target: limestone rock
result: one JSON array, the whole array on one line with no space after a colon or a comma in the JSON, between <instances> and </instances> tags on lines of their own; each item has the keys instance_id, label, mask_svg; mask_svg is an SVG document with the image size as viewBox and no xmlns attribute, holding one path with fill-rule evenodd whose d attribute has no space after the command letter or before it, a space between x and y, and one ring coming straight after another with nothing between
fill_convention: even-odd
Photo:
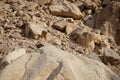
<instances>
[{"instance_id":1,"label":"limestone rock","mask_svg":"<svg viewBox=\"0 0 120 80\"><path fill-rule=\"evenodd\" d=\"M120 63L120 57L118 53L117 53L113 50L109 48L105 49L104 49L103 53L105 54L101 57L103 57L103 62L106 64L110 63L112 65L116 65Z\"/></svg>"},{"instance_id":2,"label":"limestone rock","mask_svg":"<svg viewBox=\"0 0 120 80\"><path fill-rule=\"evenodd\" d=\"M56 22L53 24L53 28L54 26L57 30L64 31L65 31L65 28L67 24L67 22L63 20L61 20Z\"/></svg>"},{"instance_id":3,"label":"limestone rock","mask_svg":"<svg viewBox=\"0 0 120 80\"><path fill-rule=\"evenodd\" d=\"M105 49L105 56L112 57L115 59L120 59L120 56L113 50L109 48L107 49Z\"/></svg>"},{"instance_id":4,"label":"limestone rock","mask_svg":"<svg viewBox=\"0 0 120 80\"><path fill-rule=\"evenodd\" d=\"M2 63L5 63L3 62L10 64L11 63L18 58L23 55L26 54L26 50L24 49L19 49L17 50L12 52L7 55L2 59Z\"/></svg>"},{"instance_id":5,"label":"limestone rock","mask_svg":"<svg viewBox=\"0 0 120 80\"><path fill-rule=\"evenodd\" d=\"M120 78L115 74L108 68L102 63L101 62L92 60L82 56L78 57L77 57L74 55L56 48L56 47L49 45L48 47L48 45L44 47L40 50L40 53L35 53L25 54L11 64L7 66L6 67L0 74L0 80L91 80L89 79L96 80L119 80Z\"/></svg>"},{"instance_id":6,"label":"limestone rock","mask_svg":"<svg viewBox=\"0 0 120 80\"><path fill-rule=\"evenodd\" d=\"M25 35L28 37L32 37L37 39L38 38L40 37L38 36L42 37L46 37L47 31L45 27L47 27L47 25L46 24L42 22L40 23L28 22L25 27Z\"/></svg>"},{"instance_id":7,"label":"limestone rock","mask_svg":"<svg viewBox=\"0 0 120 80\"><path fill-rule=\"evenodd\" d=\"M51 5L50 4L49 9L51 13L52 14L57 16L70 17L76 19L82 19L83 15L82 14L77 6L71 3L65 3L62 5L58 4L60 5Z\"/></svg>"},{"instance_id":8,"label":"limestone rock","mask_svg":"<svg viewBox=\"0 0 120 80\"><path fill-rule=\"evenodd\" d=\"M69 34L79 27L80 26L70 23L68 23L66 27L66 33Z\"/></svg>"}]
</instances>

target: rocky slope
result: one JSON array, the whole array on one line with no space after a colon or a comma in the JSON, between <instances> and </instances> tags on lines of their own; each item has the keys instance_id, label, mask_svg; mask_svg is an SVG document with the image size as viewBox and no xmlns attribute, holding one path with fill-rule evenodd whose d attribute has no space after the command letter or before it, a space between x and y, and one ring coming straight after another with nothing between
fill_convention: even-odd
<instances>
[{"instance_id":1,"label":"rocky slope","mask_svg":"<svg viewBox=\"0 0 120 80\"><path fill-rule=\"evenodd\" d=\"M58 80L120 80L119 75L120 77L120 36L119 38L120 32L120 0L0 0L0 80Z\"/></svg>"}]
</instances>

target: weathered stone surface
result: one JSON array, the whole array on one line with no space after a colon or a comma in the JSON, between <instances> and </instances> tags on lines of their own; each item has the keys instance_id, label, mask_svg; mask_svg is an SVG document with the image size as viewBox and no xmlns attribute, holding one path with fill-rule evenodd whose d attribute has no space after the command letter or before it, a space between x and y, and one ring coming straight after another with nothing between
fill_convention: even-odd
<instances>
[{"instance_id":1,"label":"weathered stone surface","mask_svg":"<svg viewBox=\"0 0 120 80\"><path fill-rule=\"evenodd\" d=\"M91 32L91 28L90 28L86 26L80 26L80 28L78 28L75 30L70 34L70 38L75 41L77 40L78 36L84 32Z\"/></svg>"},{"instance_id":2,"label":"weathered stone surface","mask_svg":"<svg viewBox=\"0 0 120 80\"><path fill-rule=\"evenodd\" d=\"M5 69L1 72L0 77L1 80L9 80L7 79L12 80L14 79L15 80L20 80L23 75L24 75L25 69L25 65L28 60L29 60L30 56L31 55L26 54L22 56L20 57L22 58L20 58L11 64L5 67ZM12 73L12 74L11 75L11 73ZM5 78L5 76L6 76L6 77Z\"/></svg>"},{"instance_id":3,"label":"weathered stone surface","mask_svg":"<svg viewBox=\"0 0 120 80\"><path fill-rule=\"evenodd\" d=\"M102 58L104 59L102 59L105 64L111 63L109 64L113 65L119 65L120 61L120 57L118 53L117 53L113 50L109 48L105 48L107 49L104 49Z\"/></svg>"},{"instance_id":4,"label":"weathered stone surface","mask_svg":"<svg viewBox=\"0 0 120 80\"><path fill-rule=\"evenodd\" d=\"M23 0L3 0L6 2L4 3L10 4L19 3L23 3Z\"/></svg>"},{"instance_id":5,"label":"weathered stone surface","mask_svg":"<svg viewBox=\"0 0 120 80\"><path fill-rule=\"evenodd\" d=\"M114 36L116 42L119 46L120 41L119 43L120 40L118 36L116 35L119 35L119 27L120 23L118 22L120 22L119 15L120 2L115 1L110 3L109 3L107 7L102 10L101 12L97 13L97 15L93 18L92 19L87 21L86 24L91 27L99 29L102 31L101 33L107 36Z\"/></svg>"},{"instance_id":6,"label":"weathered stone surface","mask_svg":"<svg viewBox=\"0 0 120 80\"><path fill-rule=\"evenodd\" d=\"M40 35L41 37L44 36L45 37L47 33L47 31L45 27L47 27L47 25L46 24L42 22L40 23L28 22L25 27L25 35L28 37L38 38Z\"/></svg>"},{"instance_id":7,"label":"weathered stone surface","mask_svg":"<svg viewBox=\"0 0 120 80\"><path fill-rule=\"evenodd\" d=\"M84 56L86 56L87 57L94 60L101 61L99 57L96 53L90 53Z\"/></svg>"},{"instance_id":8,"label":"weathered stone surface","mask_svg":"<svg viewBox=\"0 0 120 80\"><path fill-rule=\"evenodd\" d=\"M83 4L86 8L93 9L97 8L100 4L102 2L99 0L82 0L84 4Z\"/></svg>"},{"instance_id":9,"label":"weathered stone surface","mask_svg":"<svg viewBox=\"0 0 120 80\"><path fill-rule=\"evenodd\" d=\"M65 31L65 30L67 23L66 21L62 20L58 21L53 24L53 27L57 28L56 29L61 31Z\"/></svg>"},{"instance_id":10,"label":"weathered stone surface","mask_svg":"<svg viewBox=\"0 0 120 80\"><path fill-rule=\"evenodd\" d=\"M58 4L60 5L51 5L50 4L49 9L51 13L51 14L59 16L70 17L74 18L75 19L82 19L83 15L82 14L77 6L71 3L63 3L62 5Z\"/></svg>"},{"instance_id":11,"label":"weathered stone surface","mask_svg":"<svg viewBox=\"0 0 120 80\"><path fill-rule=\"evenodd\" d=\"M80 26L70 23L68 23L66 27L66 33L69 34L79 27Z\"/></svg>"},{"instance_id":12,"label":"weathered stone surface","mask_svg":"<svg viewBox=\"0 0 120 80\"><path fill-rule=\"evenodd\" d=\"M42 5L46 4L50 4L51 0L30 0L33 1L37 2Z\"/></svg>"},{"instance_id":13,"label":"weathered stone surface","mask_svg":"<svg viewBox=\"0 0 120 80\"><path fill-rule=\"evenodd\" d=\"M6 67L0 74L0 80L20 80L62 80L90 80L88 79L97 80L119 80L120 78L115 74L108 68L102 63L98 61L96 61L86 58L82 56L78 57L74 56L74 55L67 52L65 52L50 45L48 47L48 45L44 47L40 50L40 53L35 53L25 54L11 64L7 66Z\"/></svg>"},{"instance_id":14,"label":"weathered stone surface","mask_svg":"<svg viewBox=\"0 0 120 80\"><path fill-rule=\"evenodd\" d=\"M94 34L91 33L91 28L90 28L86 26L81 26L81 27L73 31L70 35L70 37L72 40L73 41L80 45L81 46L86 48L87 50L87 52L91 52L94 48L95 47L94 42L94 38L95 40L94 36L95 38Z\"/></svg>"},{"instance_id":15,"label":"weathered stone surface","mask_svg":"<svg viewBox=\"0 0 120 80\"><path fill-rule=\"evenodd\" d=\"M26 54L26 50L24 49L19 49L10 53L2 59L2 63L6 63L10 64L11 63L18 58L25 54Z\"/></svg>"},{"instance_id":16,"label":"weathered stone surface","mask_svg":"<svg viewBox=\"0 0 120 80\"><path fill-rule=\"evenodd\" d=\"M113 57L115 59L120 59L120 56L117 54L119 53L117 53L113 50L109 48L107 49L105 49L105 51L104 55L108 57Z\"/></svg>"},{"instance_id":17,"label":"weathered stone surface","mask_svg":"<svg viewBox=\"0 0 120 80\"><path fill-rule=\"evenodd\" d=\"M105 8L101 12L97 13L96 17L95 18L97 19L94 21L95 23L96 28L100 28L104 23L106 23L106 21L111 23L111 24L115 26L116 29L118 27L117 25L118 25L118 21L117 20L119 17L118 16L119 15L119 12L118 11L119 11L119 8L120 6L119 5L120 3L119 2L112 2ZM92 25L91 27L93 27ZM116 23L116 26L115 26ZM96 21L96 22L95 21Z\"/></svg>"},{"instance_id":18,"label":"weathered stone surface","mask_svg":"<svg viewBox=\"0 0 120 80\"><path fill-rule=\"evenodd\" d=\"M2 18L6 15L5 12L4 12L0 10L0 19L4 19Z\"/></svg>"}]
</instances>

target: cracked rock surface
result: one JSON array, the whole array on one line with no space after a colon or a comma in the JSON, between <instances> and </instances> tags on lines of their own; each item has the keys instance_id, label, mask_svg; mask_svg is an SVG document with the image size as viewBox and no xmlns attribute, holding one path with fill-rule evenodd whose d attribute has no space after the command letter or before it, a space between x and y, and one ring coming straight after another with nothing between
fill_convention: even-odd
<instances>
[{"instance_id":1,"label":"cracked rock surface","mask_svg":"<svg viewBox=\"0 0 120 80\"><path fill-rule=\"evenodd\" d=\"M25 54L11 64L10 64L1 72L0 76L0 80L20 80L90 80L88 79L97 80L111 80L116 79L114 80L119 80L119 77L115 74L101 62L89 59L83 56L81 56L77 57L67 52L61 50L55 47L55 46L48 45L46 46L41 48L39 53L31 53ZM86 76L87 74L87 78Z\"/></svg>"},{"instance_id":2,"label":"cracked rock surface","mask_svg":"<svg viewBox=\"0 0 120 80\"><path fill-rule=\"evenodd\" d=\"M120 80L120 36L119 38L120 32L120 0L0 0L0 80Z\"/></svg>"}]
</instances>

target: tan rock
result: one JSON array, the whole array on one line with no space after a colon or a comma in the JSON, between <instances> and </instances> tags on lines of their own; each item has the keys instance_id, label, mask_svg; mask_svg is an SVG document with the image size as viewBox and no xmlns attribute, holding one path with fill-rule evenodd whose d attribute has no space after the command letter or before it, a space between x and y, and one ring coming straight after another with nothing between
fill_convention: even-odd
<instances>
[{"instance_id":1,"label":"tan rock","mask_svg":"<svg viewBox=\"0 0 120 80\"><path fill-rule=\"evenodd\" d=\"M46 27L48 26L44 23L43 22L39 23L32 22L28 22L25 27L25 35L28 37L32 37L38 39L36 38L42 37L46 37L47 31L45 27Z\"/></svg>"},{"instance_id":2,"label":"tan rock","mask_svg":"<svg viewBox=\"0 0 120 80\"><path fill-rule=\"evenodd\" d=\"M103 57L102 61L104 62L102 63L114 65L115 67L115 65L119 65L120 61L120 57L118 53L117 53L112 49L108 48L104 48L106 49L103 49L103 56L101 57Z\"/></svg>"},{"instance_id":3,"label":"tan rock","mask_svg":"<svg viewBox=\"0 0 120 80\"><path fill-rule=\"evenodd\" d=\"M49 33L47 33L46 38L47 41L51 41L53 38L53 36Z\"/></svg>"},{"instance_id":4,"label":"tan rock","mask_svg":"<svg viewBox=\"0 0 120 80\"><path fill-rule=\"evenodd\" d=\"M52 14L58 16L66 17L70 17L76 19L82 19L83 16L79 9L76 5L69 3L64 3L64 5L51 5L50 4L49 9L51 13Z\"/></svg>"},{"instance_id":5,"label":"tan rock","mask_svg":"<svg viewBox=\"0 0 120 80\"><path fill-rule=\"evenodd\" d=\"M34 1L42 5L49 4L50 4L51 0L32 0L30 1Z\"/></svg>"},{"instance_id":6,"label":"tan rock","mask_svg":"<svg viewBox=\"0 0 120 80\"><path fill-rule=\"evenodd\" d=\"M86 10L85 12L88 16L89 15L92 13L92 10L88 9L90 10Z\"/></svg>"},{"instance_id":7,"label":"tan rock","mask_svg":"<svg viewBox=\"0 0 120 80\"><path fill-rule=\"evenodd\" d=\"M83 0L83 4L86 8L93 9L97 8L100 4L102 2L99 0Z\"/></svg>"},{"instance_id":8,"label":"tan rock","mask_svg":"<svg viewBox=\"0 0 120 80\"><path fill-rule=\"evenodd\" d=\"M69 34L79 27L80 26L70 23L68 23L66 27L66 33Z\"/></svg>"},{"instance_id":9,"label":"tan rock","mask_svg":"<svg viewBox=\"0 0 120 80\"><path fill-rule=\"evenodd\" d=\"M61 20L56 22L53 24L53 28L54 26L57 30L64 31L65 31L65 28L67 24L67 22L63 20Z\"/></svg>"},{"instance_id":10,"label":"tan rock","mask_svg":"<svg viewBox=\"0 0 120 80\"><path fill-rule=\"evenodd\" d=\"M6 12L0 11L0 19L3 19L6 14L4 13Z\"/></svg>"}]
</instances>

